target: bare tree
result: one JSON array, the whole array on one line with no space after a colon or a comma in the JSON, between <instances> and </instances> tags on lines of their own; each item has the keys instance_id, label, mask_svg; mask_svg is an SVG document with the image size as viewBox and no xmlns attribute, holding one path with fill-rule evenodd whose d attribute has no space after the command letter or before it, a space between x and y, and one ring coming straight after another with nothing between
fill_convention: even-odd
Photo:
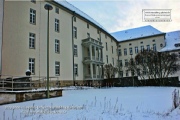
<instances>
[{"instance_id":1,"label":"bare tree","mask_svg":"<svg viewBox=\"0 0 180 120\"><path fill-rule=\"evenodd\" d=\"M155 79L155 81L158 77L161 81L162 78L166 78L171 74L173 74L180 70L180 64L178 62L178 55L174 53L164 52L159 52L151 50L143 50L135 56L135 58L130 59L128 67L129 70L131 70L135 71L136 75L140 77L142 79L148 78L149 79Z\"/></svg>"},{"instance_id":2,"label":"bare tree","mask_svg":"<svg viewBox=\"0 0 180 120\"><path fill-rule=\"evenodd\" d=\"M104 67L104 74L107 79L114 78L116 73L118 72L118 68L113 66L111 65L113 64L105 64Z\"/></svg>"}]
</instances>

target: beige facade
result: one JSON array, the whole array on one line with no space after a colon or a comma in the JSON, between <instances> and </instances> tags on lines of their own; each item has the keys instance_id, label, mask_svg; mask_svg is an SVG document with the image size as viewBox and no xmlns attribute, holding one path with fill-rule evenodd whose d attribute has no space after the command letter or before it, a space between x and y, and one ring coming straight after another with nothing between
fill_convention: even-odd
<instances>
[{"instance_id":1,"label":"beige facade","mask_svg":"<svg viewBox=\"0 0 180 120\"><path fill-rule=\"evenodd\" d=\"M49 11L49 61L50 77L56 77L56 79L62 81L62 83L72 85L74 80L75 82L90 81L100 81L104 79L103 72L103 65L111 63L115 67L117 66L118 60L122 60L122 64L124 65L125 60L135 56L135 47L138 47L139 52L142 46L147 47L149 44L151 49L155 43L158 52L165 45L164 38L164 34L158 35L152 35L147 37L139 38L132 40L124 41L120 41L120 42L104 29L96 23L88 18L84 17L80 13L67 8L57 2L53 1L36 1L35 3L30 0L28 1L0 1L0 23L0 43L2 40L2 56L0 60L2 60L1 66L1 75L4 76L6 75L11 76L25 76L26 70L30 69L33 77L46 77L47 73L47 43L48 11L44 9L45 4L52 4L53 10ZM129 48L132 48L133 53L132 56L129 53ZM121 49L121 56L118 56L118 50ZM127 55L124 55L124 51L125 47L127 50ZM123 75L125 78L125 70L123 67ZM118 77L118 74L115 75Z\"/></svg>"},{"instance_id":2,"label":"beige facade","mask_svg":"<svg viewBox=\"0 0 180 120\"><path fill-rule=\"evenodd\" d=\"M123 41L118 44L118 50L122 52L120 53L119 58L119 62L123 63L122 64L122 67L123 77L126 77L131 76L131 71L127 71L126 65L125 61L129 62L130 59L135 57L141 50L150 48L150 49L159 51L165 46L164 35L164 34L161 35L148 37L136 39L135 40L131 40ZM132 52L129 50L132 49ZM125 50L126 48L126 52L125 54ZM122 75L121 76L122 78Z\"/></svg>"},{"instance_id":3,"label":"beige facade","mask_svg":"<svg viewBox=\"0 0 180 120\"><path fill-rule=\"evenodd\" d=\"M11 76L25 76L26 70L30 69L32 73L32 76L42 77L46 77L47 71L47 27L48 11L44 9L44 5L48 3L52 5L54 9L49 12L49 52L50 58L49 56L50 63L49 67L50 71L50 77L55 77L59 80L64 81L70 81L74 80L78 81L89 80L103 80L103 64L107 62L106 59L106 55L108 55L108 62L116 65L117 57L116 50L117 46L116 41L111 35L101 28L90 21L82 17L78 14L72 11L53 1L49 2L37 1L34 3L30 1L5 1L4 4L3 41L2 56L2 70L1 74ZM56 40L59 47L58 53L56 50ZM105 49L104 46L107 42L108 50ZM59 27L56 32L56 21ZM30 43L30 39L34 39L34 43ZM77 49L77 55L74 55L74 53ZM35 16L35 20L33 22L33 15ZM59 70L55 69L59 66ZM76 45L76 50L73 49ZM87 57L90 60L86 60ZM58 9L59 13L56 12ZM73 69L73 64L74 66L74 72Z\"/></svg>"}]
</instances>

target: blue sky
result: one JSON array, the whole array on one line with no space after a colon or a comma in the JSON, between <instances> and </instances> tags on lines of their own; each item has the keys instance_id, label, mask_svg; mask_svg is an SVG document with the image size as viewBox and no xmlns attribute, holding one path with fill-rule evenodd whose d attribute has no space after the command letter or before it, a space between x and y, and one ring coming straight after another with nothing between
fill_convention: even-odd
<instances>
[{"instance_id":1,"label":"blue sky","mask_svg":"<svg viewBox=\"0 0 180 120\"><path fill-rule=\"evenodd\" d=\"M163 32L168 32L173 31L180 30L180 0L110 0L105 0L107 1L101 0L73 0L66 0L70 3L84 12L90 16L103 26L107 31L112 32L128 29L134 28L147 25L151 25L159 30ZM142 9L171 9L171 17L172 21L170 22L142 22Z\"/></svg>"}]
</instances>

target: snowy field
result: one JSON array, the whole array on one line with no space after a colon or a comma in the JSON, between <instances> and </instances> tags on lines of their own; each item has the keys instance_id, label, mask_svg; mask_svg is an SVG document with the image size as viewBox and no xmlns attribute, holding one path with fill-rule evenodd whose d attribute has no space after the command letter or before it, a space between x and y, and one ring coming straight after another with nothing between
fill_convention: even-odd
<instances>
[{"instance_id":1,"label":"snowy field","mask_svg":"<svg viewBox=\"0 0 180 120\"><path fill-rule=\"evenodd\" d=\"M172 111L172 93L174 89L178 89L180 88L168 87L124 87L122 88L112 88L92 89L64 90L62 97L46 99L25 102L21 103L9 104L0 106L0 120L180 120L180 107Z\"/></svg>"}]
</instances>

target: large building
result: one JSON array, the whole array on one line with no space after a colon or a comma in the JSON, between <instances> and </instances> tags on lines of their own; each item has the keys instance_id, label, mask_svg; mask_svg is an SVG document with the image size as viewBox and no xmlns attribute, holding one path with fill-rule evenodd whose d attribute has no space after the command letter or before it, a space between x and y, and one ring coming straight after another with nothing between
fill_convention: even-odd
<instances>
[{"instance_id":1,"label":"large building","mask_svg":"<svg viewBox=\"0 0 180 120\"><path fill-rule=\"evenodd\" d=\"M50 78L57 80L60 80L62 85L72 85L74 81L79 83L91 81L99 83L104 79L103 72L103 65L111 63L112 65L117 66L117 61L122 61L122 64L126 64L126 61L137 54L144 47L160 50L165 46L165 34L150 26L146 26L134 29L117 32L111 34L92 18L66 1L58 1L54 0L48 1L47 0L41 1L32 0L26 1L18 1L0 0L0 50L1 48L0 57L0 68L1 76L16 76L20 77L25 75L26 70L30 70L32 74L31 76L35 78L45 78L47 75L47 53L49 53L49 64ZM54 8L48 12L44 7L46 4L49 4ZM123 68L121 76L129 76L129 71L124 70ZM49 52L47 51L47 47L48 29L49 31Z\"/></svg>"},{"instance_id":2,"label":"large building","mask_svg":"<svg viewBox=\"0 0 180 120\"><path fill-rule=\"evenodd\" d=\"M127 68L130 59L135 57L137 54L145 49L151 49L156 51L160 51L165 45L165 33L163 33L153 27L149 25L150 26L145 26L137 28L130 29L113 33L111 34L117 39L118 43L118 59L122 67L122 71L120 73L120 77L125 77L132 76L131 70L130 72Z\"/></svg>"}]
</instances>

